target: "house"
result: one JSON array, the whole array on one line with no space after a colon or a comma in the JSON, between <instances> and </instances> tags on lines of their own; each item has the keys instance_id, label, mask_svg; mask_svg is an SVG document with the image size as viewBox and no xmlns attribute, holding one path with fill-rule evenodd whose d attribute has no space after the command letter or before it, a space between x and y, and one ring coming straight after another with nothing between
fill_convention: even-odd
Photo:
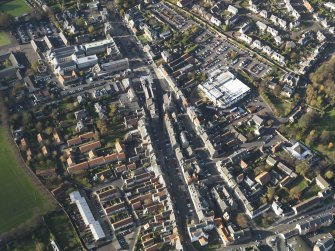
<instances>
[{"instance_id":1,"label":"house","mask_svg":"<svg viewBox=\"0 0 335 251\"><path fill-rule=\"evenodd\" d=\"M251 44L252 42L252 38L247 35L243 33L242 33L239 38L243 41L248 44Z\"/></svg>"},{"instance_id":2,"label":"house","mask_svg":"<svg viewBox=\"0 0 335 251\"><path fill-rule=\"evenodd\" d=\"M253 47L257 49L262 49L262 45L261 41L257 40L254 40L252 44L252 48Z\"/></svg>"},{"instance_id":3,"label":"house","mask_svg":"<svg viewBox=\"0 0 335 251\"><path fill-rule=\"evenodd\" d=\"M119 153L123 153L124 152L123 148L124 148L122 144L118 141L116 141L115 146L117 152Z\"/></svg>"},{"instance_id":4,"label":"house","mask_svg":"<svg viewBox=\"0 0 335 251\"><path fill-rule=\"evenodd\" d=\"M229 5L227 9L227 11L233 14L233 15L237 15L238 13L238 9L235 7L231 5Z\"/></svg>"},{"instance_id":5,"label":"house","mask_svg":"<svg viewBox=\"0 0 335 251\"><path fill-rule=\"evenodd\" d=\"M233 240L234 239L230 236L229 232L223 224L223 222L221 218L218 218L214 219L215 228L220 240L224 245L225 246L229 245Z\"/></svg>"},{"instance_id":6,"label":"house","mask_svg":"<svg viewBox=\"0 0 335 251\"><path fill-rule=\"evenodd\" d=\"M264 46L262 49L262 51L268 55L271 55L272 53L272 48L271 50L270 46Z\"/></svg>"},{"instance_id":7,"label":"house","mask_svg":"<svg viewBox=\"0 0 335 251\"><path fill-rule=\"evenodd\" d=\"M314 9L311 5L307 0L303 0L303 3L306 9L311 13L315 10Z\"/></svg>"},{"instance_id":8,"label":"house","mask_svg":"<svg viewBox=\"0 0 335 251\"><path fill-rule=\"evenodd\" d=\"M267 30L267 25L264 23L260 21L258 21L257 20L256 25L259 29L262 33L263 32Z\"/></svg>"},{"instance_id":9,"label":"house","mask_svg":"<svg viewBox=\"0 0 335 251\"><path fill-rule=\"evenodd\" d=\"M287 98L291 98L292 97L294 93L294 89L286 85L285 84L281 91L281 95Z\"/></svg>"},{"instance_id":10,"label":"house","mask_svg":"<svg viewBox=\"0 0 335 251\"><path fill-rule=\"evenodd\" d=\"M116 231L122 228L126 228L125 227L133 225L133 223L134 223L132 218L131 217L127 217L127 218L120 220L112 224L112 227L113 231Z\"/></svg>"},{"instance_id":11,"label":"house","mask_svg":"<svg viewBox=\"0 0 335 251\"><path fill-rule=\"evenodd\" d=\"M76 120L81 120L86 118L87 116L86 110L84 109L80 110L75 112L74 113Z\"/></svg>"},{"instance_id":12,"label":"house","mask_svg":"<svg viewBox=\"0 0 335 251\"><path fill-rule=\"evenodd\" d=\"M331 189L331 185L319 174L315 179L316 183L320 188L322 190L327 189Z\"/></svg>"},{"instance_id":13,"label":"house","mask_svg":"<svg viewBox=\"0 0 335 251\"><path fill-rule=\"evenodd\" d=\"M296 142L292 147L289 147L287 148L290 153L295 157L301 160L305 160L310 158L314 155L313 154L309 148L308 148L300 142Z\"/></svg>"},{"instance_id":14,"label":"house","mask_svg":"<svg viewBox=\"0 0 335 251\"><path fill-rule=\"evenodd\" d=\"M271 206L276 215L280 216L281 215L283 214L283 209L281 207L280 203L276 202L278 201L273 201L272 205Z\"/></svg>"},{"instance_id":15,"label":"house","mask_svg":"<svg viewBox=\"0 0 335 251\"><path fill-rule=\"evenodd\" d=\"M324 3L324 6L328 8L333 11L335 11L335 3L331 2L328 2Z\"/></svg>"},{"instance_id":16,"label":"house","mask_svg":"<svg viewBox=\"0 0 335 251\"><path fill-rule=\"evenodd\" d=\"M85 130L86 130L86 126L84 122L81 120L77 122L76 127L76 132L81 132Z\"/></svg>"},{"instance_id":17,"label":"house","mask_svg":"<svg viewBox=\"0 0 335 251\"><path fill-rule=\"evenodd\" d=\"M267 19L268 17L268 12L265 10L261 10L263 11L260 11L259 15L264 18Z\"/></svg>"},{"instance_id":18,"label":"house","mask_svg":"<svg viewBox=\"0 0 335 251\"><path fill-rule=\"evenodd\" d=\"M273 52L271 56L271 58L282 64L286 63L285 62L285 57L276 52Z\"/></svg>"},{"instance_id":19,"label":"house","mask_svg":"<svg viewBox=\"0 0 335 251\"><path fill-rule=\"evenodd\" d=\"M270 166L272 167L276 165L278 161L277 162L276 158L270 155L269 155L266 160L266 163Z\"/></svg>"},{"instance_id":20,"label":"house","mask_svg":"<svg viewBox=\"0 0 335 251\"><path fill-rule=\"evenodd\" d=\"M235 152L229 156L229 160L234 164L238 163L241 159L247 158L249 154L246 149L239 149L239 150Z\"/></svg>"},{"instance_id":21,"label":"house","mask_svg":"<svg viewBox=\"0 0 335 251\"><path fill-rule=\"evenodd\" d=\"M40 132L39 134L38 132L37 136L37 140L39 144L43 143L43 138Z\"/></svg>"},{"instance_id":22,"label":"house","mask_svg":"<svg viewBox=\"0 0 335 251\"><path fill-rule=\"evenodd\" d=\"M54 130L53 135L54 140L56 144L63 144L63 140L62 140L60 135L58 131L56 130Z\"/></svg>"},{"instance_id":23,"label":"house","mask_svg":"<svg viewBox=\"0 0 335 251\"><path fill-rule=\"evenodd\" d=\"M314 196L310 198L304 201L303 201L292 207L293 210L296 215L304 212L311 209L316 207L316 206L320 205L320 198L318 196Z\"/></svg>"},{"instance_id":24,"label":"house","mask_svg":"<svg viewBox=\"0 0 335 251\"><path fill-rule=\"evenodd\" d=\"M258 126L262 126L264 124L264 120L260 117L257 115L253 115L252 119L254 123Z\"/></svg>"},{"instance_id":25,"label":"house","mask_svg":"<svg viewBox=\"0 0 335 251\"><path fill-rule=\"evenodd\" d=\"M317 31L317 38L319 42L324 42L326 40L326 36L320 31Z\"/></svg>"},{"instance_id":26,"label":"house","mask_svg":"<svg viewBox=\"0 0 335 251\"><path fill-rule=\"evenodd\" d=\"M278 36L279 33L278 30L275 29L269 26L268 26L266 31L272 35L274 37Z\"/></svg>"},{"instance_id":27,"label":"house","mask_svg":"<svg viewBox=\"0 0 335 251\"><path fill-rule=\"evenodd\" d=\"M41 150L42 150L43 155L46 156L49 154L47 147L45 146L46 145L42 146Z\"/></svg>"},{"instance_id":28,"label":"house","mask_svg":"<svg viewBox=\"0 0 335 251\"><path fill-rule=\"evenodd\" d=\"M270 182L271 178L270 174L266 171L263 172L259 174L259 175L255 177L255 181L261 185L263 185L261 186L268 184L266 183Z\"/></svg>"},{"instance_id":29,"label":"house","mask_svg":"<svg viewBox=\"0 0 335 251\"><path fill-rule=\"evenodd\" d=\"M334 245L334 240L333 236L329 233L328 233L324 235L319 239L318 239L313 248L313 251L328 251L332 249Z\"/></svg>"},{"instance_id":30,"label":"house","mask_svg":"<svg viewBox=\"0 0 335 251\"><path fill-rule=\"evenodd\" d=\"M318 230L323 227L327 227L330 226L333 221L333 215L331 214L322 214L324 215L317 216L311 219L306 220L298 223L296 224L296 228L299 232L300 235L306 235L307 233L314 232Z\"/></svg>"},{"instance_id":31,"label":"house","mask_svg":"<svg viewBox=\"0 0 335 251\"><path fill-rule=\"evenodd\" d=\"M276 36L275 39L275 41L277 45L281 45L283 42L282 38L280 36Z\"/></svg>"},{"instance_id":32,"label":"house","mask_svg":"<svg viewBox=\"0 0 335 251\"><path fill-rule=\"evenodd\" d=\"M90 142L86 144L81 145L80 144L79 149L81 153L89 152L91 150L95 150L93 149L100 148L101 146L101 142L99 141L93 141L95 142Z\"/></svg>"}]
</instances>

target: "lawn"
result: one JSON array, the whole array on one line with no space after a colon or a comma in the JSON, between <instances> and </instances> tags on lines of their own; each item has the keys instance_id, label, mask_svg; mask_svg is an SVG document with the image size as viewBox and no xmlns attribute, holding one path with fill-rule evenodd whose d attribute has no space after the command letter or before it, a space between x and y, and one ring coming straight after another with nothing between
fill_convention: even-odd
<instances>
[{"instance_id":1,"label":"lawn","mask_svg":"<svg viewBox=\"0 0 335 251\"><path fill-rule=\"evenodd\" d=\"M0 11L6 12L16 17L21 16L29 11L29 7L28 6L24 0L2 0L0 6Z\"/></svg>"},{"instance_id":2,"label":"lawn","mask_svg":"<svg viewBox=\"0 0 335 251\"><path fill-rule=\"evenodd\" d=\"M9 35L5 32L4 31L0 31L0 47L3 46L5 46L11 43Z\"/></svg>"},{"instance_id":3,"label":"lawn","mask_svg":"<svg viewBox=\"0 0 335 251\"><path fill-rule=\"evenodd\" d=\"M331 110L326 112L323 116L315 126L319 131L327 130L328 131L335 131L335 109L333 109Z\"/></svg>"},{"instance_id":4,"label":"lawn","mask_svg":"<svg viewBox=\"0 0 335 251\"><path fill-rule=\"evenodd\" d=\"M0 157L1 161L0 170L0 202L1 200L0 213L1 218L0 225L0 235L15 227L40 214L44 214L49 208L49 204L27 176L18 164L10 145L12 143L7 141L3 131L0 131Z\"/></svg>"},{"instance_id":5,"label":"lawn","mask_svg":"<svg viewBox=\"0 0 335 251\"><path fill-rule=\"evenodd\" d=\"M291 112L292 108L291 109L291 104L280 98L272 94L273 93L265 92L267 93L262 93L262 98L263 98L265 102L269 103L270 106L274 106L270 108L274 108L276 110L274 111L278 116L282 117L285 117Z\"/></svg>"},{"instance_id":6,"label":"lawn","mask_svg":"<svg viewBox=\"0 0 335 251\"><path fill-rule=\"evenodd\" d=\"M319 131L320 133L323 131L327 131L334 132L335 130L335 109L333 109L331 110L326 112L323 116L314 126L315 130ZM335 161L335 153L334 149L329 149L327 145L325 146L320 144L320 145L317 146L316 149L324 154L329 158L334 161Z\"/></svg>"}]
</instances>

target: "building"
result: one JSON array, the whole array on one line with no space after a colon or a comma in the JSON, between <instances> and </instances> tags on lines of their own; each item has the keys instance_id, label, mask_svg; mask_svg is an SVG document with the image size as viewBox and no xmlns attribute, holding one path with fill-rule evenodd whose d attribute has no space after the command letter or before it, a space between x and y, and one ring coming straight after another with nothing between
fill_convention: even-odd
<instances>
[{"instance_id":1,"label":"building","mask_svg":"<svg viewBox=\"0 0 335 251\"><path fill-rule=\"evenodd\" d=\"M233 15L237 15L238 13L238 9L235 7L231 5L229 5L227 9L227 11L233 14Z\"/></svg>"},{"instance_id":2,"label":"building","mask_svg":"<svg viewBox=\"0 0 335 251\"><path fill-rule=\"evenodd\" d=\"M215 70L217 71L211 73L208 81L198 86L198 88L205 93L205 94L213 103L222 108L227 108L231 106L242 99L250 93L250 88L238 79L237 79L235 75L228 71L222 72L219 70Z\"/></svg>"},{"instance_id":3,"label":"building","mask_svg":"<svg viewBox=\"0 0 335 251\"><path fill-rule=\"evenodd\" d=\"M293 210L296 215L304 212L320 205L320 198L318 196L314 196L310 198L304 201L303 201L292 207Z\"/></svg>"},{"instance_id":4,"label":"building","mask_svg":"<svg viewBox=\"0 0 335 251\"><path fill-rule=\"evenodd\" d=\"M299 232L300 235L304 235L311 232L314 232L323 227L327 227L331 225L333 221L333 215L331 214L327 214L323 215L317 216L311 219L306 220L302 222L300 222L296 224L296 228Z\"/></svg>"},{"instance_id":5,"label":"building","mask_svg":"<svg viewBox=\"0 0 335 251\"><path fill-rule=\"evenodd\" d=\"M318 239L313 248L313 251L328 251L332 249L334 245L334 240L333 236L329 233L321 237L323 238Z\"/></svg>"},{"instance_id":6,"label":"building","mask_svg":"<svg viewBox=\"0 0 335 251\"><path fill-rule=\"evenodd\" d=\"M95 73L95 74L99 76L104 75L116 73L129 69L129 62L128 58L124 58L124 59L110 61L110 62L99 64L101 65L96 65L93 70Z\"/></svg>"},{"instance_id":7,"label":"building","mask_svg":"<svg viewBox=\"0 0 335 251\"><path fill-rule=\"evenodd\" d=\"M305 160L311 158L313 155L310 149L306 147L306 146L299 142L297 142L291 147L289 147L287 148L290 153L295 157L298 159L303 160Z\"/></svg>"},{"instance_id":8,"label":"building","mask_svg":"<svg viewBox=\"0 0 335 251\"><path fill-rule=\"evenodd\" d=\"M98 54L106 52L108 55L117 56L121 53L120 52L113 39L111 38L103 40L89 43L84 44L83 47L87 56L91 55Z\"/></svg>"},{"instance_id":9,"label":"building","mask_svg":"<svg viewBox=\"0 0 335 251\"><path fill-rule=\"evenodd\" d=\"M328 2L324 3L324 6L332 10L333 11L335 11L335 3L331 2Z\"/></svg>"},{"instance_id":10,"label":"building","mask_svg":"<svg viewBox=\"0 0 335 251\"><path fill-rule=\"evenodd\" d=\"M98 63L98 59L96 55L95 54L93 55L87 56L85 57L77 58L76 61L77 66L79 70L86 68L92 67L93 66Z\"/></svg>"},{"instance_id":11,"label":"building","mask_svg":"<svg viewBox=\"0 0 335 251\"><path fill-rule=\"evenodd\" d=\"M255 177L255 181L261 185L263 185L261 186L265 185L270 182L271 178L270 174L269 173L265 171L265 172L260 173L259 175Z\"/></svg>"},{"instance_id":12,"label":"building","mask_svg":"<svg viewBox=\"0 0 335 251\"><path fill-rule=\"evenodd\" d=\"M95 241L101 240L105 238L106 237L101 226L99 222L95 220L93 215L89 207L85 198L81 196L79 192L75 191L69 194L71 202L71 203L75 203L82 218L86 227L89 227Z\"/></svg>"},{"instance_id":13,"label":"building","mask_svg":"<svg viewBox=\"0 0 335 251\"><path fill-rule=\"evenodd\" d=\"M246 149L239 149L239 150L235 152L229 156L229 161L230 159L231 163L236 164L240 162L240 160L247 158L249 154L248 153Z\"/></svg>"}]
</instances>

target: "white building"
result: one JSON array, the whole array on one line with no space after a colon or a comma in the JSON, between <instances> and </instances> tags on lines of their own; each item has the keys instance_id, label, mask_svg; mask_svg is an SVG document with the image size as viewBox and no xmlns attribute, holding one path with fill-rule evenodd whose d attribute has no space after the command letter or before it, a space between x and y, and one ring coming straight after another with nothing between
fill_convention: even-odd
<instances>
[{"instance_id":1,"label":"white building","mask_svg":"<svg viewBox=\"0 0 335 251\"><path fill-rule=\"evenodd\" d=\"M273 52L271 56L271 58L282 64L286 63L285 62L285 57L276 52Z\"/></svg>"},{"instance_id":2,"label":"white building","mask_svg":"<svg viewBox=\"0 0 335 251\"><path fill-rule=\"evenodd\" d=\"M213 16L212 15L210 22L211 20L211 23L215 24L217 26L221 26L222 22L217 18Z\"/></svg>"},{"instance_id":3,"label":"white building","mask_svg":"<svg viewBox=\"0 0 335 251\"><path fill-rule=\"evenodd\" d=\"M95 220L93 215L84 197L82 197L78 191L75 191L69 194L71 202L71 203L75 203L83 220L86 227L89 227L95 240L96 241L97 241L106 237L99 222Z\"/></svg>"},{"instance_id":4,"label":"white building","mask_svg":"<svg viewBox=\"0 0 335 251\"><path fill-rule=\"evenodd\" d=\"M250 93L250 88L238 79L237 79L235 75L228 71L224 72L217 70L210 74L208 81L198 86L198 88L203 91L206 95L213 103L222 108L227 108L234 104L243 98Z\"/></svg>"},{"instance_id":5,"label":"white building","mask_svg":"<svg viewBox=\"0 0 335 251\"><path fill-rule=\"evenodd\" d=\"M262 49L262 45L261 41L257 40L254 40L253 44L252 42L252 47L259 49Z\"/></svg>"},{"instance_id":6,"label":"white building","mask_svg":"<svg viewBox=\"0 0 335 251\"><path fill-rule=\"evenodd\" d=\"M326 2L325 4L324 2L324 6L332 10L333 11L335 11L335 3L330 2Z\"/></svg>"},{"instance_id":7,"label":"white building","mask_svg":"<svg viewBox=\"0 0 335 251\"><path fill-rule=\"evenodd\" d=\"M78 58L77 57L76 62L78 69L82 69L91 67L98 63L98 59L96 55L91 55L89 56Z\"/></svg>"},{"instance_id":8,"label":"white building","mask_svg":"<svg viewBox=\"0 0 335 251\"><path fill-rule=\"evenodd\" d=\"M249 36L243 33L242 33L239 38L243 41L248 44L251 44L252 42L252 38Z\"/></svg>"},{"instance_id":9,"label":"white building","mask_svg":"<svg viewBox=\"0 0 335 251\"><path fill-rule=\"evenodd\" d=\"M264 23L260 21L257 21L256 24L257 26L260 30L261 31L263 32L266 31L267 27L268 26Z\"/></svg>"},{"instance_id":10,"label":"white building","mask_svg":"<svg viewBox=\"0 0 335 251\"><path fill-rule=\"evenodd\" d=\"M234 15L238 14L238 9L235 7L231 5L229 5L227 11L228 11Z\"/></svg>"}]
</instances>

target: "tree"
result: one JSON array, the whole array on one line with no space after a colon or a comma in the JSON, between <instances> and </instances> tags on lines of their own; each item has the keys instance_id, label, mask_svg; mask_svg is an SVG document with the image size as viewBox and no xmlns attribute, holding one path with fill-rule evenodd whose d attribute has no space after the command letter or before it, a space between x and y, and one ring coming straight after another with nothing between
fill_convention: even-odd
<instances>
[{"instance_id":1,"label":"tree","mask_svg":"<svg viewBox=\"0 0 335 251\"><path fill-rule=\"evenodd\" d=\"M271 186L268 186L266 195L270 201L272 200L275 194L276 190L276 188Z\"/></svg>"},{"instance_id":2,"label":"tree","mask_svg":"<svg viewBox=\"0 0 335 251\"><path fill-rule=\"evenodd\" d=\"M97 122L97 127L99 130L101 135L104 136L108 133L107 125L105 120L99 119Z\"/></svg>"},{"instance_id":3,"label":"tree","mask_svg":"<svg viewBox=\"0 0 335 251\"><path fill-rule=\"evenodd\" d=\"M31 68L36 74L37 71L39 66L39 62L37 61L36 61L32 63Z\"/></svg>"},{"instance_id":4,"label":"tree","mask_svg":"<svg viewBox=\"0 0 335 251\"><path fill-rule=\"evenodd\" d=\"M290 191L290 197L294 199L299 200L301 196L301 190L297 187L293 187Z\"/></svg>"},{"instance_id":5,"label":"tree","mask_svg":"<svg viewBox=\"0 0 335 251\"><path fill-rule=\"evenodd\" d=\"M241 228L245 228L248 227L248 219L246 215L242 213L238 213L236 217L236 222Z\"/></svg>"},{"instance_id":6,"label":"tree","mask_svg":"<svg viewBox=\"0 0 335 251\"><path fill-rule=\"evenodd\" d=\"M322 144L327 145L329 142L331 138L331 133L328 131L322 131L321 135L320 136L320 140Z\"/></svg>"},{"instance_id":7,"label":"tree","mask_svg":"<svg viewBox=\"0 0 335 251\"><path fill-rule=\"evenodd\" d=\"M81 27L85 26L85 22L83 18L79 18L75 20L75 24L80 27Z\"/></svg>"},{"instance_id":8,"label":"tree","mask_svg":"<svg viewBox=\"0 0 335 251\"><path fill-rule=\"evenodd\" d=\"M282 86L276 85L273 91L276 96L279 97L281 93L281 87Z\"/></svg>"},{"instance_id":9,"label":"tree","mask_svg":"<svg viewBox=\"0 0 335 251\"><path fill-rule=\"evenodd\" d=\"M330 180L331 179L335 178L334 177L334 172L330 170L329 170L325 173L325 177Z\"/></svg>"},{"instance_id":10,"label":"tree","mask_svg":"<svg viewBox=\"0 0 335 251\"><path fill-rule=\"evenodd\" d=\"M32 116L30 112L23 112L22 115L22 122L24 126L26 126L30 124L32 120Z\"/></svg>"},{"instance_id":11,"label":"tree","mask_svg":"<svg viewBox=\"0 0 335 251\"><path fill-rule=\"evenodd\" d=\"M318 139L318 135L316 134L315 130L314 130L310 131L310 132L306 139L306 144L309 145L314 145L316 144Z\"/></svg>"},{"instance_id":12,"label":"tree","mask_svg":"<svg viewBox=\"0 0 335 251\"><path fill-rule=\"evenodd\" d=\"M40 132L42 131L43 127L42 123L39 121L38 123L37 121L35 128L36 126L37 131Z\"/></svg>"},{"instance_id":13,"label":"tree","mask_svg":"<svg viewBox=\"0 0 335 251\"><path fill-rule=\"evenodd\" d=\"M48 126L45 130L45 133L50 136L52 134L53 130L53 128L49 126L49 128Z\"/></svg>"},{"instance_id":14,"label":"tree","mask_svg":"<svg viewBox=\"0 0 335 251\"><path fill-rule=\"evenodd\" d=\"M299 121L298 125L300 129L304 132L308 131L312 126L313 124L319 117L318 113L314 111L307 113L303 115Z\"/></svg>"},{"instance_id":15,"label":"tree","mask_svg":"<svg viewBox=\"0 0 335 251\"><path fill-rule=\"evenodd\" d=\"M310 169L309 165L304 162L300 162L296 167L296 173L297 171L300 175L305 176Z\"/></svg>"},{"instance_id":16,"label":"tree","mask_svg":"<svg viewBox=\"0 0 335 251\"><path fill-rule=\"evenodd\" d=\"M14 23L14 17L11 15L7 13L3 12L1 12L0 15L0 27L5 30L7 30L11 29Z\"/></svg>"},{"instance_id":17,"label":"tree","mask_svg":"<svg viewBox=\"0 0 335 251\"><path fill-rule=\"evenodd\" d=\"M94 28L91 24L88 28L88 32L91 33L95 32L94 31Z\"/></svg>"}]
</instances>

